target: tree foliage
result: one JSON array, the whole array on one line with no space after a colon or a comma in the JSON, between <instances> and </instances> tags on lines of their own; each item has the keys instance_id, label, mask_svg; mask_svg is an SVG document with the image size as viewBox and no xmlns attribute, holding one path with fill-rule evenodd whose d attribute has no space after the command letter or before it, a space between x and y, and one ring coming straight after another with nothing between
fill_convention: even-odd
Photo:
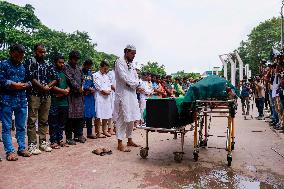
<instances>
[{"instance_id":1,"label":"tree foliage","mask_svg":"<svg viewBox=\"0 0 284 189\"><path fill-rule=\"evenodd\" d=\"M165 67L164 65L160 65L156 62L149 62L151 61L147 62L147 64L143 65L145 64L142 64L141 71L141 72L154 74L162 76L165 76L166 74Z\"/></svg>"},{"instance_id":2,"label":"tree foliage","mask_svg":"<svg viewBox=\"0 0 284 189\"><path fill-rule=\"evenodd\" d=\"M281 19L279 18L274 17L274 18L264 21L254 28L248 36L248 39L245 41L241 41L240 46L238 49L240 55L242 59L245 64L249 64L252 71L252 74L257 74L259 70L259 62L264 59L269 61L272 47L280 49L281 33Z\"/></svg>"},{"instance_id":3,"label":"tree foliage","mask_svg":"<svg viewBox=\"0 0 284 189\"><path fill-rule=\"evenodd\" d=\"M178 73L173 74L174 77L182 78L186 78L184 77L189 78L196 79L200 78L201 74L200 76L200 73L195 73L191 72L193 73L188 73L184 72L184 70L180 71L176 72Z\"/></svg>"},{"instance_id":4,"label":"tree foliage","mask_svg":"<svg viewBox=\"0 0 284 189\"><path fill-rule=\"evenodd\" d=\"M44 44L47 50L47 59L51 60L55 53L61 53L67 57L69 52L74 49L80 51L82 55L81 62L89 58L95 62L95 67L98 68L98 64L105 59L109 61L112 66L117 57L117 56L111 54L107 54L103 52L97 52L94 48L98 45L92 42L90 37L87 32L76 31L73 33L67 33L53 30L45 26L41 22L37 17L34 12L34 8L28 4L22 7L17 5L12 4L1 0L0 5L0 60L7 58L8 54L8 49L10 45L16 43L20 43L24 45L26 49L26 56L32 56L33 52L33 47L36 43L40 43Z\"/></svg>"}]
</instances>

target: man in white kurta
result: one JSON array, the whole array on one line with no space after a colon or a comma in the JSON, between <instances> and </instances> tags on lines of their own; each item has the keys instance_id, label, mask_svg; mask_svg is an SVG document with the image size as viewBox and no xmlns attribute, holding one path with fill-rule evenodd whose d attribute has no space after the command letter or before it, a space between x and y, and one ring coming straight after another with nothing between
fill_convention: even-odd
<instances>
[{"instance_id":1,"label":"man in white kurta","mask_svg":"<svg viewBox=\"0 0 284 189\"><path fill-rule=\"evenodd\" d=\"M102 61L100 65L100 70L97 72L93 74L94 82L96 88L95 97L96 120L95 130L97 137L101 138L103 137L100 133L100 123L102 123L102 127L103 135L109 137L112 135L108 133L107 125L107 121L112 118L112 111L113 113L112 106L112 100L111 95L112 91L111 86L112 84L110 78L107 74L109 67L109 65L107 61Z\"/></svg>"},{"instance_id":2,"label":"man in white kurta","mask_svg":"<svg viewBox=\"0 0 284 189\"><path fill-rule=\"evenodd\" d=\"M109 77L111 81L111 89L112 89L111 93L110 97L111 95L112 108L111 106L112 110L112 113L114 108L115 91L115 84L116 86L115 75L114 70L111 71L110 70L107 74ZM114 128L114 124L112 119L109 119L108 122L108 133L112 134L110 135L115 135Z\"/></svg>"},{"instance_id":3,"label":"man in white kurta","mask_svg":"<svg viewBox=\"0 0 284 189\"><path fill-rule=\"evenodd\" d=\"M140 146L133 142L132 137L133 126L135 121L140 120L141 117L136 91L143 92L143 90L140 86L138 76L135 69L132 64L134 58L136 53L136 50L134 46L128 45L124 50L124 56L116 61L115 66L116 89L114 107L114 113L113 118L116 123L116 134L118 141L118 150L125 152L130 152L130 149L125 147L122 142L125 137L128 138L127 146L139 147Z\"/></svg>"}]
</instances>

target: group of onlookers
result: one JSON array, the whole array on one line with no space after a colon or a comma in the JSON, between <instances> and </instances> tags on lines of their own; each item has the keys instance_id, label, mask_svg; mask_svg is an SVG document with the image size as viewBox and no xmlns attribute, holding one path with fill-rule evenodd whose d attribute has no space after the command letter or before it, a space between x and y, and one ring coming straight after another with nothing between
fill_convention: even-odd
<instances>
[{"instance_id":1,"label":"group of onlookers","mask_svg":"<svg viewBox=\"0 0 284 189\"><path fill-rule=\"evenodd\" d=\"M284 114L283 110L284 104L284 76L283 72L284 70L282 65L278 59L273 59L273 62L268 64L262 64L261 67L260 74L249 80L245 75L242 82L241 87L242 115L249 115L251 110L252 105L251 100L254 99L259 115L255 119L263 120L266 118L270 118L271 120L269 123L273 128L280 131L280 133L284 133ZM269 113L265 115L265 111Z\"/></svg>"}]
</instances>

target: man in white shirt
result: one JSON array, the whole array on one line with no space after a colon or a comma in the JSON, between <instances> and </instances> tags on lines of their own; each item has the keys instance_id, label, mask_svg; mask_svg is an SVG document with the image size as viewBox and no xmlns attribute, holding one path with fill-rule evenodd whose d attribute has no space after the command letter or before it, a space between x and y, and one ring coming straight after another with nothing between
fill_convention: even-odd
<instances>
[{"instance_id":1,"label":"man in white shirt","mask_svg":"<svg viewBox=\"0 0 284 189\"><path fill-rule=\"evenodd\" d=\"M107 125L107 121L112 118L112 100L111 95L112 91L111 86L112 84L109 76L107 75L109 67L109 63L105 60L101 62L99 71L93 74L94 82L96 88L95 97L96 120L95 128L95 132L98 138L105 138L105 136L110 137L111 137L111 133L108 133ZM102 125L103 136L101 135L100 130L100 122Z\"/></svg>"},{"instance_id":2,"label":"man in white shirt","mask_svg":"<svg viewBox=\"0 0 284 189\"><path fill-rule=\"evenodd\" d=\"M134 125L134 122L141 119L141 117L136 91L143 94L144 90L140 86L139 79L136 71L132 63L134 58L136 54L136 49L133 45L128 45L124 50L124 56L116 61L115 66L116 88L114 108L114 114L113 118L116 123L116 134L118 141L118 150L124 152L130 152L131 150L125 146L124 146L122 141L125 137L128 138L127 146L138 147L140 146L133 142L132 137L132 133Z\"/></svg>"}]
</instances>

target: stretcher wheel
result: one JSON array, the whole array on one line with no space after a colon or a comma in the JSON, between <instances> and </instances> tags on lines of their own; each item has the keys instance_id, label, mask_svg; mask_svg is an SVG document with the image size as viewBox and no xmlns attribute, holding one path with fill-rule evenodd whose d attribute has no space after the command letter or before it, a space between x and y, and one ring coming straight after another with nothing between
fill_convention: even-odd
<instances>
[{"instance_id":1,"label":"stretcher wheel","mask_svg":"<svg viewBox=\"0 0 284 189\"><path fill-rule=\"evenodd\" d=\"M148 149L146 148L141 148L140 151L140 155L142 159L146 159L148 155Z\"/></svg>"},{"instance_id":2,"label":"stretcher wheel","mask_svg":"<svg viewBox=\"0 0 284 189\"><path fill-rule=\"evenodd\" d=\"M180 163L182 162L183 158L183 153L181 152L174 152L174 158L175 162Z\"/></svg>"},{"instance_id":3,"label":"stretcher wheel","mask_svg":"<svg viewBox=\"0 0 284 189\"><path fill-rule=\"evenodd\" d=\"M232 156L231 155L227 155L228 166L231 166L232 158Z\"/></svg>"},{"instance_id":4,"label":"stretcher wheel","mask_svg":"<svg viewBox=\"0 0 284 189\"><path fill-rule=\"evenodd\" d=\"M197 152L194 152L193 154L195 162L196 161L198 161L198 157L199 157Z\"/></svg>"}]
</instances>

